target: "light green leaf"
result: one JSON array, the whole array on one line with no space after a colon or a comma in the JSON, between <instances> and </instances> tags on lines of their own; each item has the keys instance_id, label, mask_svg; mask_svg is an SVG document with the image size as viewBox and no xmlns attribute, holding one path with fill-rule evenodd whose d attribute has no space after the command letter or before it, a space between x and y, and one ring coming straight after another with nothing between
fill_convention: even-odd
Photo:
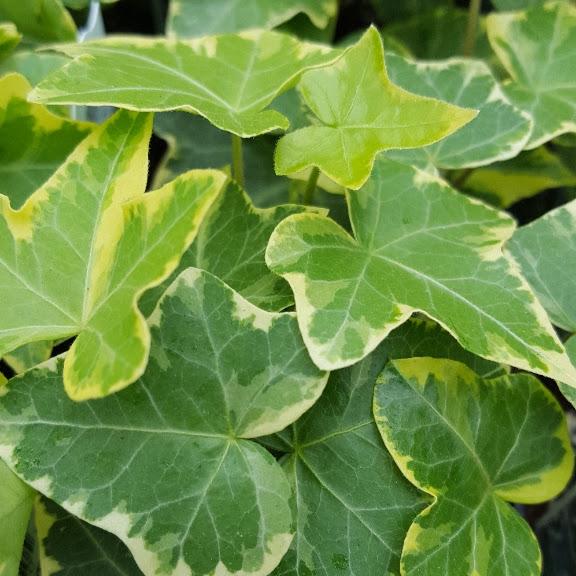
<instances>
[{"instance_id":1,"label":"light green leaf","mask_svg":"<svg viewBox=\"0 0 576 576\"><path fill-rule=\"evenodd\" d=\"M145 195L148 145L152 116L120 111L83 141L49 180L29 198L20 210L13 211L6 196L0 196L0 300L4 306L0 322L0 356L28 342L64 338L79 334L66 358L65 383L68 393L77 400L101 396L123 388L140 376L146 364L149 347L149 331L135 303L145 290L161 283L177 265L180 257L192 241L200 221L223 186L225 174L213 171L191 171L154 193Z\"/></svg>"},{"instance_id":2,"label":"light green leaf","mask_svg":"<svg viewBox=\"0 0 576 576\"><path fill-rule=\"evenodd\" d=\"M129 547L142 571L148 576L163 574L228 575L241 573L264 576L273 570L287 549L293 537L289 482L274 458L250 438L277 432L293 422L319 398L328 377L317 369L309 358L293 314L269 313L256 308L211 274L192 268L184 272L167 291L150 321L153 343L148 366L142 378L131 387L109 398L77 404L67 398L58 383L62 378L63 360L54 360L9 382L7 395L0 397L0 452L19 476L74 514L119 536Z\"/></svg>"},{"instance_id":3,"label":"light green leaf","mask_svg":"<svg viewBox=\"0 0 576 576\"><path fill-rule=\"evenodd\" d=\"M36 501L34 519L39 545L39 551L42 576L98 576L143 576L127 547L116 537L110 533L95 527L79 519L46 498L40 498Z\"/></svg>"},{"instance_id":4,"label":"light green leaf","mask_svg":"<svg viewBox=\"0 0 576 576\"><path fill-rule=\"evenodd\" d=\"M16 349L5 355L2 359L16 373L21 373L47 360L51 355L53 344L51 341L39 341L26 344Z\"/></svg>"},{"instance_id":5,"label":"light green leaf","mask_svg":"<svg viewBox=\"0 0 576 576\"><path fill-rule=\"evenodd\" d=\"M143 111L184 110L202 115L219 128L244 137L248 137L288 127L288 120L278 112L266 108L276 96L293 85L305 70L331 63L340 53L325 46L303 43L290 36L270 31L252 31L237 35L233 34L185 41L133 37L129 38L113 37L99 41L59 46L58 50L75 59L39 84L30 97L33 101L55 104L110 105Z\"/></svg>"},{"instance_id":6,"label":"light green leaf","mask_svg":"<svg viewBox=\"0 0 576 576\"><path fill-rule=\"evenodd\" d=\"M26 99L31 87L23 76L16 74L9 74L0 78L0 192L8 197L13 208L19 209L31 194L47 181L73 150L93 129L92 124L68 120L54 115L40 105L28 103Z\"/></svg>"},{"instance_id":7,"label":"light green leaf","mask_svg":"<svg viewBox=\"0 0 576 576\"><path fill-rule=\"evenodd\" d=\"M267 209L255 208L246 194L233 182L229 182L223 192L215 202L200 226L196 239L182 257L180 263L169 278L156 288L145 294L140 302L140 308L146 316L151 313L163 292L182 271L189 267L196 267L210 272L225 282L253 304L268 311L279 311L293 304L293 294L287 282L269 270L265 261L265 252L269 238L277 224L288 216L305 212L316 213L325 213L326 211L294 205L285 205Z\"/></svg>"},{"instance_id":8,"label":"light green leaf","mask_svg":"<svg viewBox=\"0 0 576 576\"><path fill-rule=\"evenodd\" d=\"M377 153L385 149L418 147L432 143L455 131L474 117L476 112L408 93L392 84L387 76L381 39L376 29L371 27L354 46L347 49L343 57L330 67L304 74L298 87L305 101L320 121L320 125L313 125L288 134L279 141L275 155L276 173L284 175L295 173L315 165L337 183L348 188L359 189L369 176Z\"/></svg>"},{"instance_id":9,"label":"light green leaf","mask_svg":"<svg viewBox=\"0 0 576 576\"><path fill-rule=\"evenodd\" d=\"M291 454L283 460L283 466L291 480L296 498L296 534L290 550L274 573L275 576L290 576L355 574L365 576L380 576L384 574L398 574L401 549L407 529L426 502L403 477L380 439L371 410L375 380L386 360L386 348L381 347L354 367L332 373L326 390L316 405L295 423L289 438Z\"/></svg>"},{"instance_id":10,"label":"light green leaf","mask_svg":"<svg viewBox=\"0 0 576 576\"><path fill-rule=\"evenodd\" d=\"M5 60L0 63L0 76L8 73L15 72L24 76L33 87L50 73L67 63L67 58L61 55L49 53L41 53L25 49L17 51ZM61 107L58 108L63 111Z\"/></svg>"},{"instance_id":11,"label":"light green leaf","mask_svg":"<svg viewBox=\"0 0 576 576\"><path fill-rule=\"evenodd\" d=\"M567 3L559 2L543 5L538 5L525 12L495 13L488 16L488 35L495 52L513 80L506 87L507 96L519 107L530 113L535 124L527 148L534 148L560 134L576 131L576 66L571 65L576 59L576 7Z\"/></svg>"},{"instance_id":12,"label":"light green leaf","mask_svg":"<svg viewBox=\"0 0 576 576\"><path fill-rule=\"evenodd\" d=\"M391 151L388 155L395 159L424 166L430 164L441 169L457 169L481 166L517 156L528 140L532 127L531 117L511 104L502 91L487 65L478 60L462 59L428 62L414 62L389 53L386 60L391 81L410 92L439 99L462 107L478 109L478 115L461 129L438 142L420 149Z\"/></svg>"},{"instance_id":13,"label":"light green leaf","mask_svg":"<svg viewBox=\"0 0 576 576\"><path fill-rule=\"evenodd\" d=\"M307 347L316 364L325 369L333 369L353 364L374 349L392 329L402 323L414 312L422 311L448 329L464 348L483 357L554 377L571 385L576 385L576 371L570 363L544 311L511 260L502 254L502 244L514 231L514 222L510 217L458 193L432 174L379 157L370 181L358 192L346 194L355 238L329 219L318 215L304 214L290 217L281 222L272 235L267 249L266 260L274 272L286 278L294 290L299 322Z\"/></svg>"},{"instance_id":14,"label":"light green leaf","mask_svg":"<svg viewBox=\"0 0 576 576\"><path fill-rule=\"evenodd\" d=\"M7 20L15 24L20 32L29 40L37 42L72 41L76 40L76 28L72 18L59 0L0 0L0 20Z\"/></svg>"},{"instance_id":15,"label":"light green leaf","mask_svg":"<svg viewBox=\"0 0 576 576\"><path fill-rule=\"evenodd\" d=\"M19 44L21 37L16 27L11 23L3 22L5 23L0 23L0 61L5 59L14 49Z\"/></svg>"},{"instance_id":16,"label":"light green leaf","mask_svg":"<svg viewBox=\"0 0 576 576\"><path fill-rule=\"evenodd\" d=\"M315 26L319 28L325 28L337 10L337 0L283 0L279 2L275 0L171 0L168 14L167 29L168 36L195 37L227 33L239 32L258 28L271 29L289 20L299 13L305 13Z\"/></svg>"},{"instance_id":17,"label":"light green leaf","mask_svg":"<svg viewBox=\"0 0 576 576\"><path fill-rule=\"evenodd\" d=\"M533 150L525 151L515 158L504 162L497 163L472 171L466 179L463 188L469 193L484 199L495 205L506 208L522 199L531 197L544 190L566 186L576 185L576 172L571 171L559 157L553 154L544 147L540 147Z\"/></svg>"},{"instance_id":18,"label":"light green leaf","mask_svg":"<svg viewBox=\"0 0 576 576\"><path fill-rule=\"evenodd\" d=\"M408 531L402 553L402 573L406 576L467 576L540 576L541 560L537 541L528 524L505 502L536 503L552 498L564 488L572 473L574 461L563 411L554 398L536 378L524 373L484 381L463 365L453 361L426 358L391 361L381 376L375 389L374 412L378 426L388 449L404 474L413 484L434 497L434 503L419 515Z\"/></svg>"}]
</instances>

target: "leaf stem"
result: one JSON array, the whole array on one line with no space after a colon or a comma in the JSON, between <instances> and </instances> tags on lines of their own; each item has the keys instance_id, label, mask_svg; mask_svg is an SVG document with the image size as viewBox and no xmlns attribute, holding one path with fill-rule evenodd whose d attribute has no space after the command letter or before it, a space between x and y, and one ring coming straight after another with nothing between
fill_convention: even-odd
<instances>
[{"instance_id":1,"label":"leaf stem","mask_svg":"<svg viewBox=\"0 0 576 576\"><path fill-rule=\"evenodd\" d=\"M240 186L240 187L244 188L244 166L243 159L242 138L236 134L232 134L232 173L233 177Z\"/></svg>"},{"instance_id":2,"label":"leaf stem","mask_svg":"<svg viewBox=\"0 0 576 576\"><path fill-rule=\"evenodd\" d=\"M303 202L306 206L312 204L315 190L316 190L318 180L320 173L319 167L313 167L310 173L303 195Z\"/></svg>"},{"instance_id":3,"label":"leaf stem","mask_svg":"<svg viewBox=\"0 0 576 576\"><path fill-rule=\"evenodd\" d=\"M469 57L473 55L476 42L477 33L477 29L481 5L481 0L470 0L468 12L468 16L466 34L463 47L463 55Z\"/></svg>"}]
</instances>

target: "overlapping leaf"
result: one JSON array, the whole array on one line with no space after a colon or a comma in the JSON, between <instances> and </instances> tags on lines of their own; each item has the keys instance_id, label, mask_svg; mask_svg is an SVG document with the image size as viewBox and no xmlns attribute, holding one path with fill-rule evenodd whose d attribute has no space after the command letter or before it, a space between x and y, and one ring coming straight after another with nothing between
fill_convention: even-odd
<instances>
[{"instance_id":1,"label":"overlapping leaf","mask_svg":"<svg viewBox=\"0 0 576 576\"><path fill-rule=\"evenodd\" d=\"M53 345L52 341L41 341L39 342L33 342L24 345L16 349L5 355L2 359L14 372L21 373L32 367L37 365L47 360L50 356L52 351Z\"/></svg>"},{"instance_id":2,"label":"overlapping leaf","mask_svg":"<svg viewBox=\"0 0 576 576\"><path fill-rule=\"evenodd\" d=\"M7 57L20 42L21 36L18 32L17 28L11 23L5 23L0 23L0 61Z\"/></svg>"},{"instance_id":3,"label":"overlapping leaf","mask_svg":"<svg viewBox=\"0 0 576 576\"><path fill-rule=\"evenodd\" d=\"M535 124L527 147L534 148L560 134L576 131L576 68L573 64L576 58L576 8L568 3L556 2L537 6L523 12L492 14L488 17L488 32L490 41L499 58L512 78L512 82L506 86L506 93L516 105L530 113Z\"/></svg>"},{"instance_id":4,"label":"overlapping leaf","mask_svg":"<svg viewBox=\"0 0 576 576\"><path fill-rule=\"evenodd\" d=\"M16 74L9 74L0 78L0 192L8 197L13 208L20 208L27 198L51 176L83 138L91 132L93 124L72 121L54 115L40 105L28 103L26 99L31 87L23 76Z\"/></svg>"},{"instance_id":5,"label":"overlapping leaf","mask_svg":"<svg viewBox=\"0 0 576 576\"><path fill-rule=\"evenodd\" d=\"M455 192L442 181L427 173L380 157L370 180L360 191L346 195L355 239L329 218L306 214L289 217L278 225L270 239L266 259L272 270L286 278L294 290L300 327L312 358L322 368L333 369L353 364L371 351L396 326L402 323L415 311L421 311L438 321L454 335L463 347L483 357L552 376L572 386L576 385L576 372L570 363L544 311L509 258L502 255L501 245L513 232L514 224L511 218Z\"/></svg>"},{"instance_id":6,"label":"overlapping leaf","mask_svg":"<svg viewBox=\"0 0 576 576\"><path fill-rule=\"evenodd\" d=\"M189 172L158 191L145 195L148 144L151 128L151 116L120 111L81 143L57 172L16 211L10 207L8 198L0 195L0 299L4 306L0 324L0 356L27 342L70 337L79 333L66 359L65 382L67 391L76 399L95 397L118 390L134 381L143 371L149 351L149 332L135 304L143 290L158 285L177 266L180 256L192 241L200 221L219 192L225 179L223 173L212 171Z\"/></svg>"},{"instance_id":7,"label":"overlapping leaf","mask_svg":"<svg viewBox=\"0 0 576 576\"><path fill-rule=\"evenodd\" d=\"M277 174L292 174L315 165L337 183L348 188L359 189L369 176L377 153L385 149L418 147L430 144L443 138L471 120L476 114L474 110L463 109L437 100L408 93L391 83L387 76L381 38L373 26L334 65L306 73L298 86L307 104L318 118L320 124L297 130L283 137L278 144L275 158Z\"/></svg>"},{"instance_id":8,"label":"overlapping leaf","mask_svg":"<svg viewBox=\"0 0 576 576\"><path fill-rule=\"evenodd\" d=\"M7 393L0 398L0 453L19 476L74 514L119 536L129 547L142 571L148 576L173 573L202 575L244 573L264 576L274 568L289 546L293 530L290 506L290 488L284 473L271 455L249 438L276 432L293 422L315 402L325 386L327 375L319 371L309 358L293 315L269 313L256 308L211 274L192 268L184 272L167 291L150 321L153 344L146 372L133 386L111 397L79 404L69 401L58 384L62 378L63 359L56 359L8 383Z\"/></svg>"},{"instance_id":9,"label":"overlapping leaf","mask_svg":"<svg viewBox=\"0 0 576 576\"><path fill-rule=\"evenodd\" d=\"M186 41L160 39L111 37L104 40L59 46L58 50L76 59L40 83L31 95L33 101L54 104L110 105L143 111L181 110L200 114L221 129L246 137L289 127L287 119L276 111L266 108L275 97L295 83L304 70L331 63L340 53L325 46L304 43L291 36L271 31L251 31L240 34L232 34Z\"/></svg>"},{"instance_id":10,"label":"overlapping leaf","mask_svg":"<svg viewBox=\"0 0 576 576\"><path fill-rule=\"evenodd\" d=\"M413 484L434 497L434 503L419 515L408 531L402 552L402 574L409 576L462 576L473 574L480 576L537 576L541 574L541 559L537 542L527 523L506 502L536 503L551 498L562 490L571 476L574 461L563 411L553 397L536 378L521 373L490 380L482 380L462 364L452 361L426 358L392 361L382 374L375 389L374 412L382 437L400 469Z\"/></svg>"},{"instance_id":11,"label":"overlapping leaf","mask_svg":"<svg viewBox=\"0 0 576 576\"><path fill-rule=\"evenodd\" d=\"M4 60L0 62L0 76L8 73L15 72L24 76L30 84L34 86L50 73L61 67L67 63L67 57L58 54L39 52L26 49L20 49ZM58 111L63 111L60 106Z\"/></svg>"},{"instance_id":12,"label":"overlapping leaf","mask_svg":"<svg viewBox=\"0 0 576 576\"><path fill-rule=\"evenodd\" d=\"M183 37L195 37L226 33L230 33L259 28L271 29L293 18L296 14L305 13L317 28L325 28L331 18L337 13L337 0L284 0L280 3L276 0L196 0L192 2L188 0L171 0L168 17L167 28L168 34Z\"/></svg>"}]
</instances>

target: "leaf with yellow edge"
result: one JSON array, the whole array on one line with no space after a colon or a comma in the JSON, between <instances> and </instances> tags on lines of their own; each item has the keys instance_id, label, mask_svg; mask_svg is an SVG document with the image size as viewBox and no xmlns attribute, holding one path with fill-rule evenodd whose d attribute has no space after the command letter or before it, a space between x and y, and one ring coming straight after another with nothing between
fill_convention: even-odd
<instances>
[{"instance_id":1,"label":"leaf with yellow edge","mask_svg":"<svg viewBox=\"0 0 576 576\"><path fill-rule=\"evenodd\" d=\"M149 349L149 332L136 304L141 292L162 282L177 265L180 257L194 238L199 223L224 184L225 174L215 171L190 171L157 191L145 195L148 146L152 120L151 116L120 111L81 143L52 177L17 210L11 208L8 198L0 195L0 300L4 305L0 321L0 356L28 342L78 336L67 355L64 371L65 390L76 400L101 396L123 388L139 377L145 367Z\"/></svg>"},{"instance_id":2,"label":"leaf with yellow edge","mask_svg":"<svg viewBox=\"0 0 576 576\"><path fill-rule=\"evenodd\" d=\"M402 552L401 567L403 576L539 576L541 572L541 556L536 539L529 526L507 502L536 503L551 499L563 489L571 477L574 461L564 414L554 397L535 377L525 374L515 374L485 381L465 366L455 361L425 358L391 361L377 380L374 398L374 414L383 439L392 456L406 477L416 486L434 497L434 503L420 513L408 531Z\"/></svg>"},{"instance_id":3,"label":"leaf with yellow edge","mask_svg":"<svg viewBox=\"0 0 576 576\"><path fill-rule=\"evenodd\" d=\"M387 75L381 38L376 29L372 26L356 44L346 50L343 57L330 66L304 74L298 88L307 104L318 118L319 124L297 130L283 137L278 143L275 159L277 173L283 175L293 174L315 165L335 182L347 188L359 189L369 177L376 155L383 150L401 148L414 148L431 144L450 134L474 118L477 111L462 108L431 98L412 94L392 84Z\"/></svg>"},{"instance_id":4,"label":"leaf with yellow edge","mask_svg":"<svg viewBox=\"0 0 576 576\"><path fill-rule=\"evenodd\" d=\"M19 43L21 39L21 36L18 32L17 28L11 23L3 22L5 23L0 23L0 61L7 57Z\"/></svg>"}]
</instances>

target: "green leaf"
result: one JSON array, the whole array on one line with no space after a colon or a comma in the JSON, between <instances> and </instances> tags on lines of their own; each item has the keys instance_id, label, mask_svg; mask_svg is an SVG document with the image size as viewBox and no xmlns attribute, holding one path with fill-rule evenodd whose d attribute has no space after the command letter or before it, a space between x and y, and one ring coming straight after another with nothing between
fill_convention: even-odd
<instances>
[{"instance_id":1,"label":"green leaf","mask_svg":"<svg viewBox=\"0 0 576 576\"><path fill-rule=\"evenodd\" d=\"M72 9L79 10L87 8L90 4L91 0L62 0L65 6ZM111 4L116 2L120 0L97 0L102 4Z\"/></svg>"},{"instance_id":2,"label":"green leaf","mask_svg":"<svg viewBox=\"0 0 576 576\"><path fill-rule=\"evenodd\" d=\"M478 109L478 115L461 129L438 142L420 149L392 151L388 154L395 159L425 166L429 164L441 169L457 169L481 166L517 156L528 140L532 127L530 117L511 104L502 91L487 65L480 61L467 59L453 59L437 62L414 62L389 53L386 60L391 81L410 92L439 99L462 107Z\"/></svg>"},{"instance_id":3,"label":"green leaf","mask_svg":"<svg viewBox=\"0 0 576 576\"><path fill-rule=\"evenodd\" d=\"M0 299L4 307L0 322L0 356L27 342L64 338L79 334L66 358L64 378L67 392L77 400L101 396L123 388L140 376L146 364L149 348L149 331L135 303L145 290L161 283L177 265L180 257L192 241L200 221L223 186L225 175L214 171L189 172L156 192L145 195L148 146L152 116L121 111L81 142L55 174L16 211L10 207L8 198L0 195Z\"/></svg>"},{"instance_id":4,"label":"green leaf","mask_svg":"<svg viewBox=\"0 0 576 576\"><path fill-rule=\"evenodd\" d=\"M0 63L0 76L8 73L15 72L24 76L33 87L37 84L50 73L67 63L67 58L58 54L46 53L41 53L30 50L19 50ZM61 107L58 108L63 111Z\"/></svg>"},{"instance_id":5,"label":"green leaf","mask_svg":"<svg viewBox=\"0 0 576 576\"><path fill-rule=\"evenodd\" d=\"M53 104L109 105L144 111L182 110L200 114L217 127L240 136L248 137L288 127L288 120L277 112L266 108L276 96L293 85L305 70L330 63L339 56L339 52L324 46L304 43L290 36L270 31L251 31L237 35L233 34L185 41L133 37L129 38L120 37L91 42L58 46L58 50L75 59L39 84L29 98L34 101Z\"/></svg>"},{"instance_id":6,"label":"green leaf","mask_svg":"<svg viewBox=\"0 0 576 576\"><path fill-rule=\"evenodd\" d=\"M423 358L391 361L381 376L375 389L374 412L378 426L388 449L405 476L417 487L434 497L434 503L419 515L408 531L402 554L402 574L409 576L456 576L472 574L479 576L539 576L541 572L540 553L536 539L528 525L506 502L537 503L552 498L564 488L572 473L574 461L563 411L554 398L536 378L525 374L516 374L490 380L481 379L465 366L454 361Z\"/></svg>"},{"instance_id":7,"label":"green leaf","mask_svg":"<svg viewBox=\"0 0 576 576\"><path fill-rule=\"evenodd\" d=\"M329 219L318 215L304 214L290 217L281 222L272 235L265 259L273 271L287 279L294 291L299 322L307 347L316 364L325 369L333 369L353 364L374 349L392 329L402 323L415 311L422 311L448 329L464 348L483 357L552 376L571 385L576 383L576 372L570 363L544 311L509 258L502 254L502 243L513 233L514 223L510 217L458 193L432 174L379 157L370 181L358 192L346 194L355 238Z\"/></svg>"},{"instance_id":8,"label":"green leaf","mask_svg":"<svg viewBox=\"0 0 576 576\"><path fill-rule=\"evenodd\" d=\"M0 192L8 197L13 208L19 209L32 193L47 181L73 150L93 129L92 124L68 120L54 115L40 105L28 103L26 98L32 87L25 78L17 74L9 74L0 78Z\"/></svg>"},{"instance_id":9,"label":"green leaf","mask_svg":"<svg viewBox=\"0 0 576 576\"><path fill-rule=\"evenodd\" d=\"M495 52L513 80L506 87L506 93L518 107L529 112L533 119L534 127L527 148L534 148L558 135L569 132L576 132L576 67L569 64L576 59L576 7L563 2L536 6L525 12L495 13L488 16L488 35Z\"/></svg>"},{"instance_id":10,"label":"green leaf","mask_svg":"<svg viewBox=\"0 0 576 576\"><path fill-rule=\"evenodd\" d=\"M521 10L545 4L549 0L492 0L493 5L499 10L504 11L510 11ZM562 1L571 1L569 0L559 0Z\"/></svg>"},{"instance_id":11,"label":"green leaf","mask_svg":"<svg viewBox=\"0 0 576 576\"><path fill-rule=\"evenodd\" d=\"M16 349L5 355L2 359L16 373L22 373L30 368L39 364L47 360L50 356L52 351L53 345L52 341L41 341L39 342L33 342L24 345Z\"/></svg>"},{"instance_id":12,"label":"green leaf","mask_svg":"<svg viewBox=\"0 0 576 576\"><path fill-rule=\"evenodd\" d=\"M298 87L305 101L320 121L320 125L313 125L288 134L279 141L275 155L276 173L284 175L291 174L315 165L337 183L348 188L359 189L369 176L377 153L385 149L418 147L432 143L448 135L472 119L477 113L431 99L408 93L392 84L387 76L381 39L376 29L372 26L353 47L348 48L341 59L331 66L304 74Z\"/></svg>"},{"instance_id":13,"label":"green leaf","mask_svg":"<svg viewBox=\"0 0 576 576\"><path fill-rule=\"evenodd\" d=\"M15 25L11 23L0 23L0 61L5 59L9 55L19 43L21 39L21 37Z\"/></svg>"},{"instance_id":14,"label":"green leaf","mask_svg":"<svg viewBox=\"0 0 576 576\"><path fill-rule=\"evenodd\" d=\"M79 519L46 498L41 498L36 501L34 519L39 542L39 549L43 576L64 576L78 576L90 574L106 576L143 576L127 547L116 537L110 533L95 527Z\"/></svg>"},{"instance_id":15,"label":"green leaf","mask_svg":"<svg viewBox=\"0 0 576 576\"><path fill-rule=\"evenodd\" d=\"M269 238L277 224L288 216L305 212L316 213L326 213L317 209L293 205L287 205L266 209L255 208L246 194L233 182L229 182L224 191L214 203L201 225L195 240L182 257L180 263L169 278L156 288L145 294L140 302L140 308L146 316L151 313L163 292L182 271L189 267L196 267L210 272L218 277L256 306L271 311L279 311L293 304L293 294L287 282L269 270L265 261L265 252Z\"/></svg>"},{"instance_id":16,"label":"green leaf","mask_svg":"<svg viewBox=\"0 0 576 576\"><path fill-rule=\"evenodd\" d=\"M260 28L271 29L289 20L300 13L305 13L315 26L319 28L326 28L331 18L337 13L337 0L283 0L279 2L275 0L196 0L192 3L188 0L171 0L168 16L167 27L168 36L195 37L227 33L231 33Z\"/></svg>"},{"instance_id":17,"label":"green leaf","mask_svg":"<svg viewBox=\"0 0 576 576\"><path fill-rule=\"evenodd\" d=\"M371 408L375 381L386 360L386 347L381 347L355 366L332 373L326 390L316 405L293 425L290 441L292 453L283 460L283 466L291 480L296 498L296 535L290 550L274 573L275 576L287 576L355 574L365 576L380 576L384 574L398 574L401 550L406 531L425 502L402 476L378 435Z\"/></svg>"},{"instance_id":18,"label":"green leaf","mask_svg":"<svg viewBox=\"0 0 576 576\"><path fill-rule=\"evenodd\" d=\"M250 438L277 432L293 422L319 398L328 376L317 369L309 358L293 314L269 313L256 308L211 274L192 268L184 272L166 292L150 321L153 343L148 366L142 378L132 386L112 397L76 404L66 397L58 383L62 378L63 360L56 359L9 382L7 395L0 397L0 452L19 476L75 515L120 537L128 546L145 575L168 574L223 575L237 573L263 575L270 573L288 548L293 533L289 483L274 458Z\"/></svg>"},{"instance_id":19,"label":"green leaf","mask_svg":"<svg viewBox=\"0 0 576 576\"><path fill-rule=\"evenodd\" d=\"M72 18L59 0L0 0L0 20L7 20L14 23L22 34L29 40L36 42L71 41L76 40L76 28Z\"/></svg>"}]
</instances>

